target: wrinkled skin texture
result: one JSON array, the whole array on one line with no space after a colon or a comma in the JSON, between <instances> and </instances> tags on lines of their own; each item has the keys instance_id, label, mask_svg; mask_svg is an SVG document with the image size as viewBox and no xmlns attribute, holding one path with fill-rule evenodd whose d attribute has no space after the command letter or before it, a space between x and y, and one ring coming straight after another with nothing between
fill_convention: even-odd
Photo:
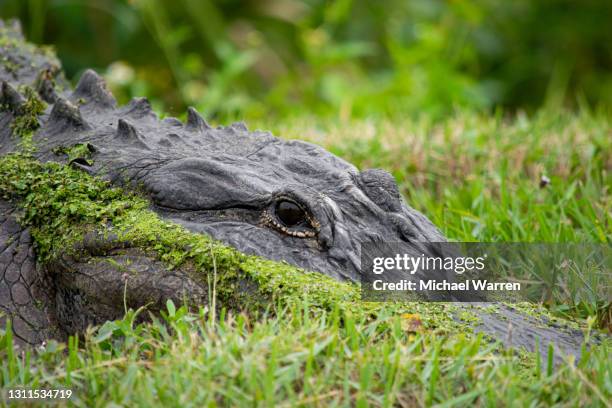
<instances>
[{"instance_id":1,"label":"wrinkled skin texture","mask_svg":"<svg viewBox=\"0 0 612 408\"><path fill-rule=\"evenodd\" d=\"M31 238L29 230L21 227L17 221L13 209L8 202L0 200L0 312L5 315L0 317L0 327L4 326L6 317L11 315L14 334L18 340L34 343L41 343L45 338L54 336L54 328L53 315L54 303L41 272L37 267Z\"/></svg>"},{"instance_id":2,"label":"wrinkled skin texture","mask_svg":"<svg viewBox=\"0 0 612 408\"><path fill-rule=\"evenodd\" d=\"M404 242L407 252L419 254L424 250L419 243L446 241L438 230L427 218L404 203L392 175L382 170L359 171L354 166L313 144L279 139L266 132L250 131L240 122L227 127L212 128L191 108L185 124L174 118L159 120L144 97L119 108L100 77L92 71L84 73L73 92L62 78L59 63L51 57L27 50L4 48L0 53L21 63L10 72L0 65L0 80L4 81L1 97L6 109L0 115L0 155L13 151L18 147L9 127L22 101L15 89L22 84L33 86L49 105L45 113L39 117L40 128L33 136L38 160L63 162L127 188L140 188L150 198L152 209L165 219L179 223L194 232L207 234L242 251L323 273L339 280L359 281L360 245L366 242ZM154 310L161 308L167 299L203 304L207 298L206 284L179 270L170 272L162 264L136 249L122 248L109 237L91 237L81 245L81 257L67 256L49 265L37 265L28 231L17 224L13 215L15 204L0 201L0 309L15 319L14 332L24 342L35 344L46 338L82 331L89 325L120 317L126 307L137 307L147 304ZM489 316L482 328L509 344L533 348L536 335L543 338L542 347L553 340L569 352L577 351L581 338L580 334L558 330L540 333L534 323L523 323L523 317L508 308L504 322ZM80 143L88 147L90 157L67 158L54 152L55 148L73 146ZM294 211L297 206L299 224L285 223L279 209L280 202L289 202ZM19 29L3 27L4 33L20 39ZM508 331L507 318L514 320L514 338ZM123 279L127 267L131 279Z\"/></svg>"}]
</instances>

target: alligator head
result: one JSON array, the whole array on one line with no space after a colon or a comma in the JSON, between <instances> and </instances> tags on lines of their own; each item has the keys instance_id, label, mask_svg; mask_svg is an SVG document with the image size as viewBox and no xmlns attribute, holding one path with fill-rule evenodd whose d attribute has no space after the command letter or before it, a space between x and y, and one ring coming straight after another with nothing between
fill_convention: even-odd
<instances>
[{"instance_id":1,"label":"alligator head","mask_svg":"<svg viewBox=\"0 0 612 408\"><path fill-rule=\"evenodd\" d=\"M180 223L192 231L208 234L244 252L287 262L309 270L319 271L335 278L357 281L360 276L360 245L369 242L404 242L411 247L419 247L420 243L445 240L432 223L405 203L392 176L384 170L374 169L362 171L320 147L303 141L281 139L260 131L249 132L243 123L213 128L193 109L189 108L185 124L174 118L158 119L146 99L136 99L127 105L119 108L99 76L92 71L86 71L73 92L57 97L43 128L35 136L41 158L45 160L62 159L55 154L60 146L86 145L88 157L72 157L72 164L92 174L107 178L116 184L138 188L148 196L155 211L164 218Z\"/></svg>"}]
</instances>

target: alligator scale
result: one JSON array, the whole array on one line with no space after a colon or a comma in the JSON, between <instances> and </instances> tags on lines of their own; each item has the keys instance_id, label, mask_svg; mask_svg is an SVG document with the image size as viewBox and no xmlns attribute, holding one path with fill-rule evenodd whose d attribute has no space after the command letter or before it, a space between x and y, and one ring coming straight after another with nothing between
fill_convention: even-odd
<instances>
[{"instance_id":1,"label":"alligator scale","mask_svg":"<svg viewBox=\"0 0 612 408\"><path fill-rule=\"evenodd\" d=\"M361 243L387 241L404 242L407 248L420 248L420 243L445 241L444 237L428 219L405 203L392 176L383 170L360 170L318 146L304 142L279 139L267 132L249 131L243 123L213 128L193 109L188 109L186 122L173 118L159 119L145 98L138 98L120 107L99 76L91 70L85 71L73 91L64 79L59 63L54 56L24 42L17 23L0 23L0 78L2 82L0 122L0 157L21 149L14 124L27 103L24 87L32 88L47 106L36 118L38 125L32 136L33 154L40 162L60 162L144 195L159 217L182 225L190 231L208 235L246 253L292 264L306 270L316 271L338 280L359 281L359 251ZM0 199L0 302L1 322L11 317L15 337L25 343L36 344L48 338L62 338L67 334L84 331L87 326L120 317L123 312L123 289L129 290L131 299L140 299L152 309L161 308L167 298L177 299L177 293L187 294L192 303L204 302L207 295L206 284L179 270L170 271L160 262L135 249L123 248L121 255L139 272L127 289L113 271L97 269L91 264L72 259L44 265L37 262L35 245L27 227L18 223L18 200ZM577 352L583 336L577 331L539 327L527 317L503 308L499 317L487 316L482 319L483 330L503 340L533 349L536 337L555 343L570 352ZM107 256L115 250L113 236L86 236L82 245L93 256ZM70 157L58 152L74 146L83 146L83 156ZM515 339L508 339L508 320L514 323Z\"/></svg>"}]
</instances>

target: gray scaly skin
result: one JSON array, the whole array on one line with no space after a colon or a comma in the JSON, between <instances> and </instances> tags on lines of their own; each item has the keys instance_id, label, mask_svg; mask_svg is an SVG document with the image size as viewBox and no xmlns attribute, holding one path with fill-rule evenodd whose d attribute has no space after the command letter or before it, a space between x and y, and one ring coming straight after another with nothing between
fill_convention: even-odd
<instances>
[{"instance_id":1,"label":"gray scaly skin","mask_svg":"<svg viewBox=\"0 0 612 408\"><path fill-rule=\"evenodd\" d=\"M6 110L0 114L0 155L15 151L19 145L9 126L23 101L16 89L21 85L33 86L49 106L38 119L41 125L32 138L40 161L68 162L64 155L55 154L56 148L84 144L89 148L93 161L82 158L73 159L69 164L128 189L138 188L150 199L151 207L162 218L181 224L193 232L207 234L244 252L275 260L283 260L305 269L317 271L340 280L359 281L360 245L367 242L404 242L407 252L419 254L426 250L420 243L446 241L441 233L428 219L405 203L392 176L383 170L358 171L354 166L315 145L300 141L279 139L267 132L249 131L243 123L213 129L193 108L188 110L186 124L174 118L158 119L145 98L138 98L120 107L99 76L91 70L85 71L73 92L63 78L59 63L51 56L27 47L0 47L0 57L13 62L10 70L0 64L1 98ZM137 271L125 288L115 269L68 258L50 265L37 265L29 233L15 221L15 204L0 200L0 310L12 317L16 337L24 342L35 344L46 338L82 331L89 325L120 317L124 311L123 294L129 293L128 306L137 307L146 304L153 310L161 308L167 299L204 303L207 298L206 284L180 271L169 271L161 264L135 249L123 248L109 236L88 236L81 246L93 257L111 258ZM505 318L485 315L480 329L492 334L509 344L533 349L536 337L541 336L543 349L550 340L576 355L582 337L580 333L558 329L537 329L536 322L507 308L501 308ZM5 35L22 41L18 25L0 25ZM514 336L508 336L508 320L514 323Z\"/></svg>"}]
</instances>

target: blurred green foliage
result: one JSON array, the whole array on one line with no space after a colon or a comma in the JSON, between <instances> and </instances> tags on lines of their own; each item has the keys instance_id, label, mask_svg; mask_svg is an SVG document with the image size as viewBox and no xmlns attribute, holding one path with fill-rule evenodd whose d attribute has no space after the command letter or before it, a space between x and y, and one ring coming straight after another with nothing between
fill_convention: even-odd
<instances>
[{"instance_id":1,"label":"blurred green foliage","mask_svg":"<svg viewBox=\"0 0 612 408\"><path fill-rule=\"evenodd\" d=\"M147 94L160 109L174 113L182 112L187 104L195 106L211 117L243 116L249 118L284 117L298 114L335 115L345 118L375 115L400 116L424 112L433 116L444 115L456 109L489 109L497 106L530 111L541 106L612 106L612 2L604 0L521 0L505 1L483 0L388 0L382 3L353 0L216 0L1 0L0 17L19 17L31 41L55 45L70 78L90 66L104 72L121 99Z\"/></svg>"}]
</instances>

